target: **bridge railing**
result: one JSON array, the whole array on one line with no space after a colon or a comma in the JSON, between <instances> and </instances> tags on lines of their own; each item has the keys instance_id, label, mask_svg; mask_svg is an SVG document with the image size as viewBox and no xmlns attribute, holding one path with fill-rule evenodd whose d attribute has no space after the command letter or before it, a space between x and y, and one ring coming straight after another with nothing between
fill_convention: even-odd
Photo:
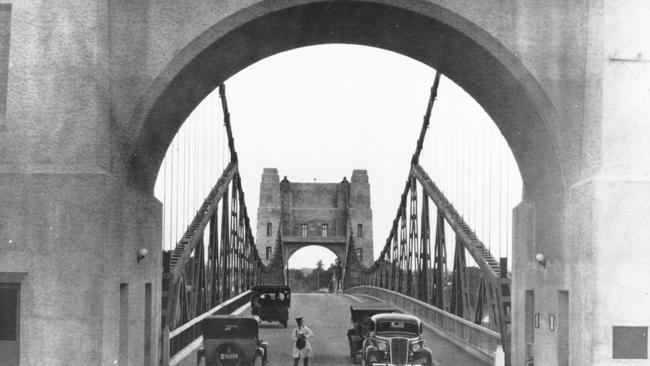
<instances>
[{"instance_id":1,"label":"bridge railing","mask_svg":"<svg viewBox=\"0 0 650 366\"><path fill-rule=\"evenodd\" d=\"M173 364L172 360L184 357L184 350L197 344L201 339L200 321L208 315L217 314L228 314L248 302L249 289L254 285L266 283L283 283L282 258L274 258L283 251L277 251L270 266L264 265L257 250L248 214L242 185L238 170L238 163L225 95L225 85L220 85L219 90L221 98L231 160L173 250L163 254L162 315L161 354L160 364L166 366Z\"/></svg>"},{"instance_id":2,"label":"bridge railing","mask_svg":"<svg viewBox=\"0 0 650 366\"><path fill-rule=\"evenodd\" d=\"M419 157L422 150L440 78L438 71L435 77L417 145L394 219L384 246L375 262L369 267L364 267L353 255L349 255L345 270L345 287L364 286L375 286L414 298L429 306L448 311L453 317L444 315L438 323L441 329L446 329L460 339L466 339L481 349L494 349L496 342L486 338L484 347L482 333L474 334L476 330L487 324L494 334L499 334L507 365L509 364L510 344L510 278L507 271L507 258L495 259L489 250L419 164ZM445 233L447 225L453 230L455 244L453 270L447 271L447 237ZM475 271L468 265L467 254L473 259L479 270ZM348 253L355 253L354 240L348 242ZM431 219L432 213L437 217L434 231ZM449 319L465 319L461 324ZM477 327L467 326L472 320ZM430 203L435 205L431 210Z\"/></svg>"},{"instance_id":3,"label":"bridge railing","mask_svg":"<svg viewBox=\"0 0 650 366\"><path fill-rule=\"evenodd\" d=\"M416 299L394 291L372 286L358 286L347 289L345 293L351 293L367 295L371 296L392 304L409 313L417 316L422 320L433 325L448 337L445 337L481 359L487 362L492 362L498 345L501 343L501 335L496 332Z\"/></svg>"},{"instance_id":4,"label":"bridge railing","mask_svg":"<svg viewBox=\"0 0 650 366\"><path fill-rule=\"evenodd\" d=\"M201 321L208 316L220 314L231 314L249 302L250 294L250 289L222 303L170 332L169 333L169 354L174 356L170 360L169 364L174 365L179 361L187 356L195 347L195 343L201 341L202 332L201 329Z\"/></svg>"}]
</instances>

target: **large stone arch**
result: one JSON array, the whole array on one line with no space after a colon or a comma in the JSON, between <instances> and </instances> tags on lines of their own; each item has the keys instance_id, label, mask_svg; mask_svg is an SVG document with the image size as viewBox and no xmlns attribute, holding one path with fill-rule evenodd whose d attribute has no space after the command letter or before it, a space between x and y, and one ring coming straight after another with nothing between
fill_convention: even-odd
<instances>
[{"instance_id":1,"label":"large stone arch","mask_svg":"<svg viewBox=\"0 0 650 366\"><path fill-rule=\"evenodd\" d=\"M564 173L557 147L558 143L549 127L556 123L557 111L535 77L529 72L515 53L509 50L495 37L475 23L431 1L414 1L409 6L398 0L378 1L324 1L295 0L281 3L266 0L256 3L220 20L183 47L155 78L135 109L129 128L133 138L127 162L127 171L132 183L150 192L167 147L183 121L205 96L226 79L253 63L276 53L299 47L328 43L345 43L379 47L411 57L439 70L462 87L479 102L496 123L510 146L521 171L524 184L525 196L538 195L540 190L555 191L564 189Z\"/></svg>"},{"instance_id":2,"label":"large stone arch","mask_svg":"<svg viewBox=\"0 0 650 366\"><path fill-rule=\"evenodd\" d=\"M127 149L126 172L130 182L145 192L152 191L156 176L167 147L183 121L204 97L232 75L261 59L283 51L305 46L330 43L349 43L382 48L416 59L440 71L468 92L493 119L511 148L523 178L524 198L515 215L515 232L513 262L515 276L513 288L514 339L519 353L513 359L522 359L523 337L518 331L523 327L523 294L525 289L534 288L543 296L550 296L559 288L567 288L563 254L565 196L567 176L575 175L576 145L581 142L574 133L562 134L565 130L575 131L576 125L561 125L558 117L557 96L568 92L550 83L542 84L546 65L539 60L550 55L523 47L514 51L506 45L506 34L497 24L508 14L516 18L516 11L499 15L490 14L488 21L480 25L481 11L469 4L454 6L435 0L322 1L292 0L282 2L263 0L248 6L239 4L230 9L235 11L207 26L192 39L177 43L178 50L159 70L135 108L127 127L132 138ZM533 260L535 251L542 251L557 264L550 275L540 274ZM537 66L534 75L525 65ZM191 21L189 15L174 20ZM553 302L542 306L555 309ZM554 94L552 99L546 92L550 90ZM484 25L491 23L489 31Z\"/></svg>"}]
</instances>

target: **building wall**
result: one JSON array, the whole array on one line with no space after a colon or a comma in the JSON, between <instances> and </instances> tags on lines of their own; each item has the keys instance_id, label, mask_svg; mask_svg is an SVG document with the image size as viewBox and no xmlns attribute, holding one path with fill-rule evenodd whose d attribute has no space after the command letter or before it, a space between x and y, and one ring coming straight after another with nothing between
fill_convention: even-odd
<instances>
[{"instance_id":1,"label":"building wall","mask_svg":"<svg viewBox=\"0 0 650 366\"><path fill-rule=\"evenodd\" d=\"M355 248L362 248L362 264L369 267L373 262L373 236L372 215L370 195L370 187L366 170L354 170L351 179L349 213L351 226L354 237Z\"/></svg>"},{"instance_id":2,"label":"building wall","mask_svg":"<svg viewBox=\"0 0 650 366\"><path fill-rule=\"evenodd\" d=\"M275 247L277 236L277 226L281 225L283 238L291 237L292 245L306 246L311 245L344 246L350 233L350 224L355 235L355 245L362 250L363 264L369 265L373 262L372 221L372 213L370 207L370 190L366 170L355 170L350 181L345 178L341 183L292 183L285 177L280 183L277 169L265 168L262 177L257 225L257 247L265 261L266 246ZM300 244L295 244L302 235L302 225L306 225L306 240ZM267 224L272 223L273 231L272 236L267 236ZM363 226L362 237L357 234L358 224ZM327 225L327 239L323 238L323 225Z\"/></svg>"},{"instance_id":3,"label":"building wall","mask_svg":"<svg viewBox=\"0 0 650 366\"><path fill-rule=\"evenodd\" d=\"M262 176L262 180L260 184L260 195L259 204L257 212L257 226L256 245L259 253L264 263L268 264L269 261L266 256L266 248L269 247L275 249L281 214L280 197L280 183L277 169L273 168L264 168ZM271 228L270 233L267 232L267 224L271 224Z\"/></svg>"}]
</instances>

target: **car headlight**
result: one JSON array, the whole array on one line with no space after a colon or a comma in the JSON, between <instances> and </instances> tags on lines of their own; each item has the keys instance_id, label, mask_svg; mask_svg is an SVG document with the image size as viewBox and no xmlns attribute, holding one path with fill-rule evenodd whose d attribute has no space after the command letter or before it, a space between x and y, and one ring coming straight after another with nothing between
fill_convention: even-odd
<instances>
[{"instance_id":1,"label":"car headlight","mask_svg":"<svg viewBox=\"0 0 650 366\"><path fill-rule=\"evenodd\" d=\"M384 350L385 352L387 348L387 344L384 342L378 342L377 345L378 349L383 352Z\"/></svg>"},{"instance_id":2,"label":"car headlight","mask_svg":"<svg viewBox=\"0 0 650 366\"><path fill-rule=\"evenodd\" d=\"M422 347L421 343L419 342L415 342L417 343L413 343L411 346L412 351L419 351Z\"/></svg>"}]
</instances>

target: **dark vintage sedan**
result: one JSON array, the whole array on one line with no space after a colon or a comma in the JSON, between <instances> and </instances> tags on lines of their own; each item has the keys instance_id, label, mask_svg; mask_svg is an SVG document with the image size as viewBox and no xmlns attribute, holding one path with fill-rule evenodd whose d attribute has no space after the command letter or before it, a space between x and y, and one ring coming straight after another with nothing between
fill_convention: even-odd
<instances>
[{"instance_id":1,"label":"dark vintage sedan","mask_svg":"<svg viewBox=\"0 0 650 366\"><path fill-rule=\"evenodd\" d=\"M260 318L253 316L214 315L203 319L201 323L203 338L203 343L197 354L197 366L264 366L268 358L269 344L260 340L258 336Z\"/></svg>"},{"instance_id":2,"label":"dark vintage sedan","mask_svg":"<svg viewBox=\"0 0 650 366\"><path fill-rule=\"evenodd\" d=\"M370 320L373 315L383 313L391 313L398 312L397 308L391 305L376 303L364 303L350 306L351 323L353 327L347 331L347 335L350 351L350 355L354 363L357 363L357 356L362 355L362 347L363 341L368 335L371 324Z\"/></svg>"},{"instance_id":3,"label":"dark vintage sedan","mask_svg":"<svg viewBox=\"0 0 650 366\"><path fill-rule=\"evenodd\" d=\"M285 285L256 285L251 288L250 298L251 308L251 313L261 318L262 320L270 322L277 321L286 329L289 316L289 310L291 302L291 291L289 287Z\"/></svg>"},{"instance_id":4,"label":"dark vintage sedan","mask_svg":"<svg viewBox=\"0 0 650 366\"><path fill-rule=\"evenodd\" d=\"M363 365L404 366L404 365L433 366L432 352L424 346L422 322L414 315L394 314L378 314L371 317L370 322L370 330L367 337L363 342L363 351L362 360Z\"/></svg>"}]
</instances>

